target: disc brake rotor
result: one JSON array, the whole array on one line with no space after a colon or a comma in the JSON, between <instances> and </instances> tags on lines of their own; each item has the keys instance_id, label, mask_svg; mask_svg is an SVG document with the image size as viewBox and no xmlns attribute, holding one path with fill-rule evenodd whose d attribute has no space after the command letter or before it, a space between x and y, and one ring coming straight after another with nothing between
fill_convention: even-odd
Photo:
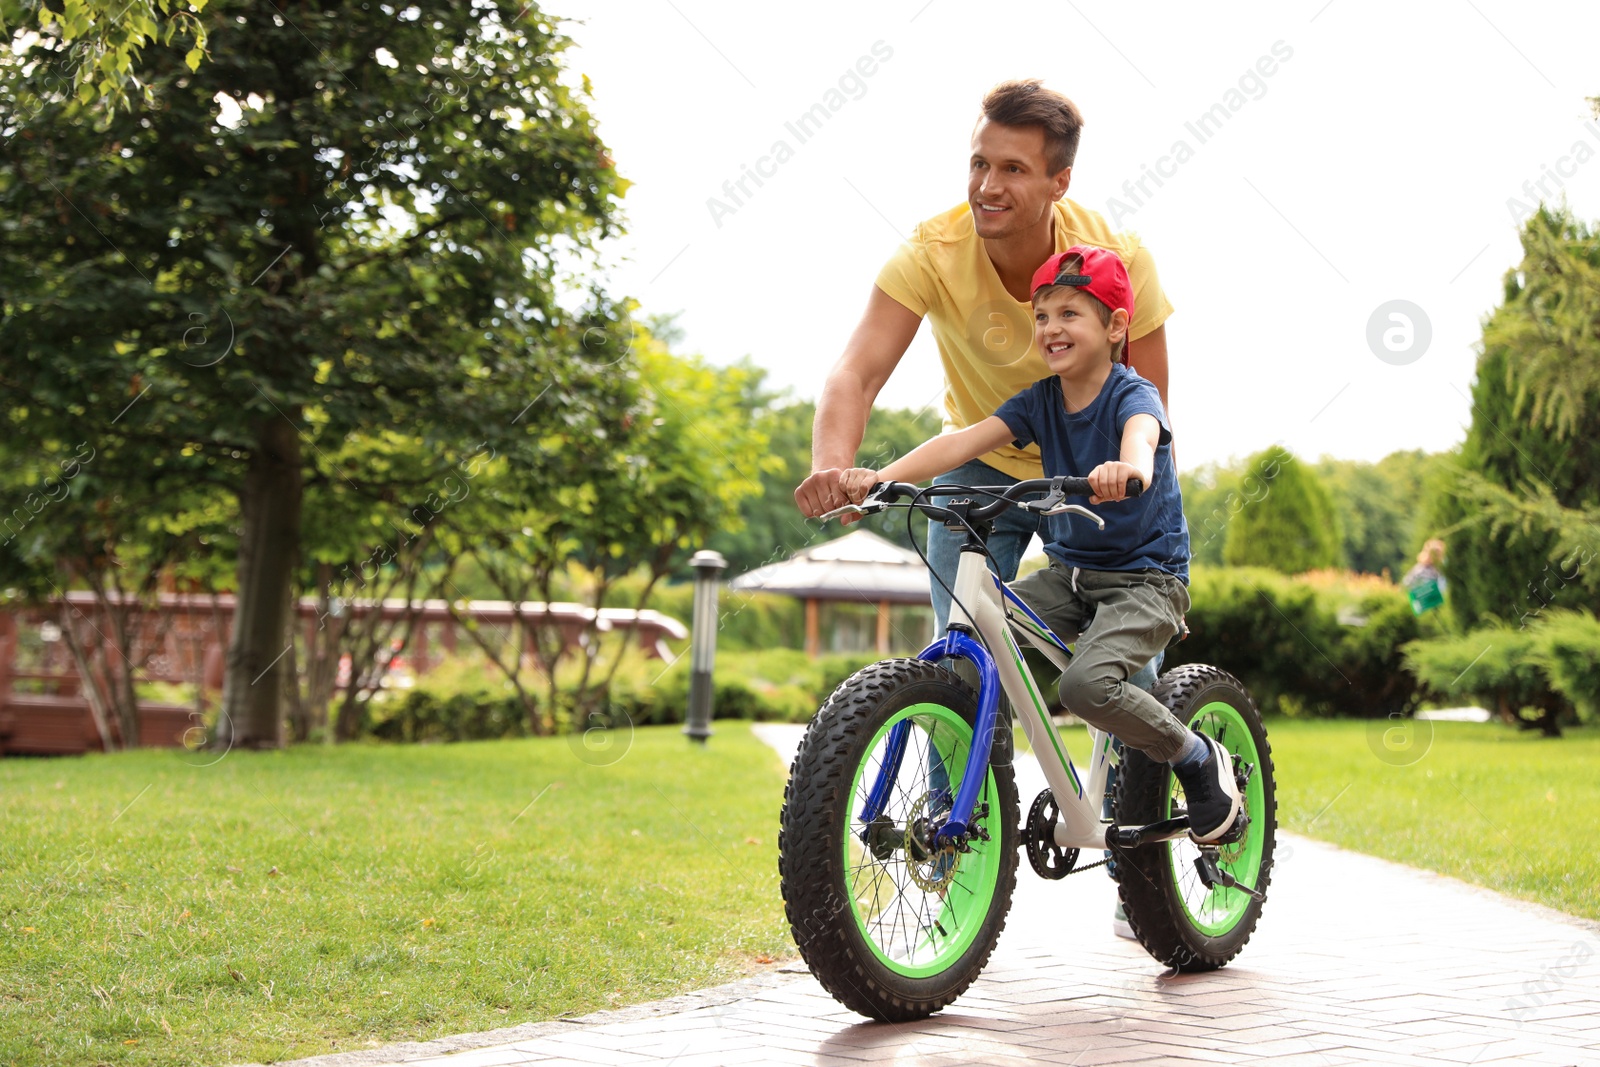
<instances>
[{"instance_id":1,"label":"disc brake rotor","mask_svg":"<svg viewBox=\"0 0 1600 1067\"><path fill-rule=\"evenodd\" d=\"M931 845L935 827L931 826L927 817L928 796L924 795L914 803L907 818L905 832L905 859L907 872L912 882L927 893L944 891L952 882L960 861L960 855L952 843L936 850Z\"/></svg>"}]
</instances>

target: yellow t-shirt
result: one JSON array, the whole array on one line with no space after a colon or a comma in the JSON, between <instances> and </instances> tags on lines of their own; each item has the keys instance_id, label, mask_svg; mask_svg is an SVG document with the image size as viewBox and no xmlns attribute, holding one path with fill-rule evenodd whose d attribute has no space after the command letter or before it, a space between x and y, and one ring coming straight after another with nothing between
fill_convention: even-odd
<instances>
[{"instance_id":1,"label":"yellow t-shirt","mask_svg":"<svg viewBox=\"0 0 1600 1067\"><path fill-rule=\"evenodd\" d=\"M973 425L994 413L1004 401L1051 373L1034 343L1031 303L1015 300L1004 287L973 224L970 206L966 203L920 224L912 238L893 255L877 276L877 288L916 314L929 318L946 377L944 430L948 431ZM1059 252L1081 243L1115 250L1128 270L1133 289L1135 312L1129 334L1134 341L1160 327L1174 310L1161 288L1152 256L1135 235L1114 233L1100 214L1065 199L1055 202L1054 251ZM1025 450L1007 446L981 458L995 468L1017 479L1042 477L1039 450L1030 444Z\"/></svg>"}]
</instances>

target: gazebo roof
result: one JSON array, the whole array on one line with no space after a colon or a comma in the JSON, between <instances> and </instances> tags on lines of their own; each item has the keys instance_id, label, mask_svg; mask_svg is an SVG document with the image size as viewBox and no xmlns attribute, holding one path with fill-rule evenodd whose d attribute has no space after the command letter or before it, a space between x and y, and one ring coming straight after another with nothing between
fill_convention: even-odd
<instances>
[{"instance_id":1,"label":"gazebo roof","mask_svg":"<svg viewBox=\"0 0 1600 1067\"><path fill-rule=\"evenodd\" d=\"M757 568L731 580L730 589L791 595L803 599L930 604L929 572L916 552L900 547L869 531L863 530L802 550L786 561Z\"/></svg>"}]
</instances>

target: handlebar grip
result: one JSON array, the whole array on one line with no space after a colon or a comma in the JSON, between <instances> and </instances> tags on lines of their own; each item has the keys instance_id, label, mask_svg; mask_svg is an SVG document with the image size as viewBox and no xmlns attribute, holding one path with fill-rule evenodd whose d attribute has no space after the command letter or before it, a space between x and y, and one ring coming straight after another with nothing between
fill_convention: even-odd
<instances>
[{"instance_id":1,"label":"handlebar grip","mask_svg":"<svg viewBox=\"0 0 1600 1067\"><path fill-rule=\"evenodd\" d=\"M1061 487L1064 494L1068 496L1093 496L1093 490L1087 478L1083 477L1069 477L1062 480ZM1144 488L1141 478L1129 478L1126 483L1126 496L1130 498L1139 497L1142 493Z\"/></svg>"}]
</instances>

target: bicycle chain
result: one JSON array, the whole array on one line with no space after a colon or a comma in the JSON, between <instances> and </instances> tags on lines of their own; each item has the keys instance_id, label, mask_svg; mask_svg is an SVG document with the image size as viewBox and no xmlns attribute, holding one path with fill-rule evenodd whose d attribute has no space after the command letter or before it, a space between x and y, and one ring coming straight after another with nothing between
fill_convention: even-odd
<instances>
[{"instance_id":1,"label":"bicycle chain","mask_svg":"<svg viewBox=\"0 0 1600 1067\"><path fill-rule=\"evenodd\" d=\"M1103 859L1094 863L1082 866L1076 866L1068 872L1068 876L1097 868L1109 864L1112 859Z\"/></svg>"}]
</instances>

